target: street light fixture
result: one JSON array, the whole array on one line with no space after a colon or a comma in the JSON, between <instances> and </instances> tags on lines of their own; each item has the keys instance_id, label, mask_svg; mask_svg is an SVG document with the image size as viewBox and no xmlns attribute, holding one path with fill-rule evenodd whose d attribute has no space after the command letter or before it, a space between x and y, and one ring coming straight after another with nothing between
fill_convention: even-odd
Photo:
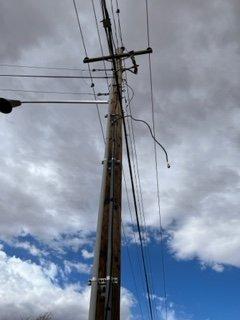
<instances>
[{"instance_id":1,"label":"street light fixture","mask_svg":"<svg viewBox=\"0 0 240 320\"><path fill-rule=\"evenodd\" d=\"M7 114L12 112L12 108L20 106L23 104L98 104L108 104L108 101L106 100L32 100L26 101L14 100L10 99L0 98L0 112L6 114Z\"/></svg>"}]
</instances>

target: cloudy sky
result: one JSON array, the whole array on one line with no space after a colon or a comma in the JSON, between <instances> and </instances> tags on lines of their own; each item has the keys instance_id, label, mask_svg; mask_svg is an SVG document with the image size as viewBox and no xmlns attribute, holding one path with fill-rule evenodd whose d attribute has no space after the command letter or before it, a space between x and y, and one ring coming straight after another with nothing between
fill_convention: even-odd
<instances>
[{"instance_id":1,"label":"cloudy sky","mask_svg":"<svg viewBox=\"0 0 240 320\"><path fill-rule=\"evenodd\" d=\"M162 151L158 150L158 158L162 219L164 230L163 250L165 259L168 320L220 320L239 319L240 241L239 152L240 136L239 87L240 55L239 35L240 29L240 4L238 0L192 0L151 0L149 6L151 45L154 51L152 55L156 132L157 137L167 148L172 168L167 170ZM90 289L87 285L91 270L101 179L104 146L95 106L65 106L27 105L9 114L0 116L0 241L0 320L15 320L51 311L57 320L86 320ZM85 56L71 0L7 0L0 0L0 73L88 75L82 61ZM163 289L159 225L153 142L146 128L140 124L134 124L134 128L145 215L148 229L148 248L151 260L152 280L157 319L165 320L163 305ZM134 231L127 205L126 190L123 190L123 217L126 240L123 244L122 320L148 319L145 290L138 264L139 247L134 242ZM93 99L89 81L80 79L24 79L0 77L0 97L23 99ZM147 48L145 0L118 0L121 11L121 19L124 45L129 50ZM135 93L131 108L134 115L151 123L151 109L148 60L145 55L137 58L139 75L128 74L129 82ZM100 56L100 51L91 1L77 0L78 7L89 56ZM21 65L51 67L68 67L76 70L35 69L16 67ZM98 1L95 1L104 50L107 54ZM96 92L108 92L105 80L95 80ZM41 93L8 90L71 92L79 94ZM134 284L129 262L131 256L138 288ZM100 110L104 129L106 107L101 105ZM129 181L126 168L127 189L130 193Z\"/></svg>"}]
</instances>

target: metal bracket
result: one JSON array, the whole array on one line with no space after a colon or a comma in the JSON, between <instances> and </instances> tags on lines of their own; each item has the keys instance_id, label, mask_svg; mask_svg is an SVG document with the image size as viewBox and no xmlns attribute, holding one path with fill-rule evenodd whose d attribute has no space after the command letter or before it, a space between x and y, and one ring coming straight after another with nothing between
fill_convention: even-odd
<instances>
[{"instance_id":1,"label":"metal bracket","mask_svg":"<svg viewBox=\"0 0 240 320\"><path fill-rule=\"evenodd\" d=\"M93 282L97 282L98 284L98 285L102 286L106 286L107 282L110 281L113 283L111 284L118 284L118 278L116 277L112 277L108 276L105 278L97 278L99 279L93 278L88 281L88 285L91 286Z\"/></svg>"}]
</instances>

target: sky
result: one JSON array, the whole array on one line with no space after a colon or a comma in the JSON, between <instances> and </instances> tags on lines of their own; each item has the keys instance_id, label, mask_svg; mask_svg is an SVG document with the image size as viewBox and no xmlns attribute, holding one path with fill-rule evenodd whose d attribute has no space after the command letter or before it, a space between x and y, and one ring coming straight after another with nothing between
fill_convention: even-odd
<instances>
[{"instance_id":1,"label":"sky","mask_svg":"<svg viewBox=\"0 0 240 320\"><path fill-rule=\"evenodd\" d=\"M161 252L165 261L168 320L234 320L240 317L239 293L240 268L239 155L240 132L239 91L240 51L239 39L240 25L240 4L238 0L187 1L183 0L151 0L149 4L150 44L153 49L152 59L156 136L168 151L171 168L167 170L163 152L158 148L158 160L162 223L165 236L161 247L159 233L159 219L153 142L145 126L134 122L134 128L147 231L147 239L154 293L152 298L156 311L156 319L166 320L164 309L163 271L161 261ZM0 116L0 311L0 320L16 320L50 312L56 320L87 320L90 289L88 284L91 274L104 151L105 150L95 106L30 105L14 109L12 113ZM0 73L88 75L83 60L85 56L72 1L1 0L0 5ZM123 187L123 222L126 239L122 242L122 279L121 320L148 319L146 293L139 264L139 244L134 242L136 229L132 222L127 203L127 193ZM89 81L84 79L22 79L0 77L0 97L21 99L93 99ZM119 0L123 40L127 50L147 49L145 0ZM128 74L128 82L135 92L131 105L133 116L151 122L151 108L148 61L147 56L136 57L139 67L138 75ZM78 0L77 5L89 57L101 56L91 1ZM99 25L105 54L107 47L101 22L99 2L95 1ZM73 68L77 70L60 70L23 68L18 65ZM96 92L107 92L106 81L95 79ZM12 91L6 89L41 91L73 92L78 94L43 93ZM101 119L105 130L107 106L100 106ZM127 167L124 161L128 194L131 194Z\"/></svg>"}]
</instances>

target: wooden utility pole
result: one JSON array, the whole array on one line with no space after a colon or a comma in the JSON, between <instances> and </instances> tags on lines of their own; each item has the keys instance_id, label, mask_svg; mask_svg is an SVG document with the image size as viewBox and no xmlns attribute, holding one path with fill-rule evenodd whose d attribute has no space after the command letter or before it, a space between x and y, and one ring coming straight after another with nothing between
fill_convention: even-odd
<instances>
[{"instance_id":1,"label":"wooden utility pole","mask_svg":"<svg viewBox=\"0 0 240 320\"><path fill-rule=\"evenodd\" d=\"M93 271L93 277L91 281L91 295L89 315L89 320L120 320L120 289L121 283L120 279L121 239L121 208L122 186L122 112L121 108L122 80L122 58L116 59L117 73L117 84L115 75L114 75L111 88L108 114L107 133L106 137L105 154L102 184L102 189L99 210L97 233ZM117 53L121 54L123 50L118 48Z\"/></svg>"},{"instance_id":2,"label":"wooden utility pole","mask_svg":"<svg viewBox=\"0 0 240 320\"><path fill-rule=\"evenodd\" d=\"M109 104L105 152L105 157L103 163L103 172L97 229L95 250L94 255L93 276L90 281L91 287L91 294L88 320L120 320L120 298L121 276L120 270L121 262L121 228L122 166L122 125L124 118L122 107L122 81L123 71L129 70L136 74L138 66L135 60L135 55L150 54L153 50L149 48L139 51L132 51L124 53L124 48L118 48L115 55L104 56L96 58L85 58L83 62L88 63L105 60L106 61L112 60L114 66L113 71L113 78L111 87ZM122 67L122 58L131 58L133 66L126 69ZM125 141L127 145L126 126L124 126Z\"/></svg>"}]
</instances>

